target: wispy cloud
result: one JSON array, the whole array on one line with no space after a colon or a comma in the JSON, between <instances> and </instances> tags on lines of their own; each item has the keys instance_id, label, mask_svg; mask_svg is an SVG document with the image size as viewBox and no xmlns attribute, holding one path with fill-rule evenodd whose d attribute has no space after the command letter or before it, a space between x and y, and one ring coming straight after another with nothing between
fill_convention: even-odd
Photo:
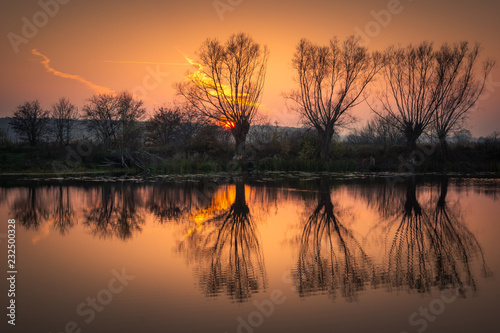
<instances>
[{"instance_id":1,"label":"wispy cloud","mask_svg":"<svg viewBox=\"0 0 500 333\"><path fill-rule=\"evenodd\" d=\"M41 62L47 72L51 73L56 76L69 79L75 80L86 85L88 87L98 93L102 93L115 94L115 91L107 87L101 86L93 83L85 79L78 75L70 74L62 72L56 70L50 66L50 59L46 56L42 54L35 49L30 52L35 55L44 58Z\"/></svg>"}]
</instances>

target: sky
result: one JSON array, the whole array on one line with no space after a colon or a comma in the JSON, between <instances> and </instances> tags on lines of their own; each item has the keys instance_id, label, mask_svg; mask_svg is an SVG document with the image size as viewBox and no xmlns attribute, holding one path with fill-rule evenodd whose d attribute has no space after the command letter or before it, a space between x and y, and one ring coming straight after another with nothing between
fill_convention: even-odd
<instances>
[{"instance_id":1,"label":"sky","mask_svg":"<svg viewBox=\"0 0 500 333\"><path fill-rule=\"evenodd\" d=\"M127 90L144 97L144 102L150 115L156 106L182 99L177 94L172 84L184 81L187 71L192 69L185 59L186 55L196 59L196 51L206 38L217 38L224 42L232 33L244 32L250 34L256 42L267 45L270 55L260 111L271 123L277 122L284 126L300 126L301 122L297 114L287 109L282 95L295 87L291 60L295 47L301 38L307 38L316 43L325 44L333 37L343 39L350 35L359 35L363 43L371 50L382 50L391 45L418 43L427 40L439 45L444 42L454 43L463 40L482 43L482 59L491 58L498 61L489 78L484 95L469 120L468 126L474 136L485 136L500 128L500 46L498 42L500 1L422 0L327 1L313 0L304 1L234 0L187 0L179 1L157 0L132 1L122 0L2 0L0 14L0 27L3 37L0 52L0 117L11 116L16 106L26 101L37 99L47 109L60 98L65 97L80 108L91 95L101 92L118 92ZM352 110L362 126L373 115L365 103Z\"/></svg>"}]
</instances>

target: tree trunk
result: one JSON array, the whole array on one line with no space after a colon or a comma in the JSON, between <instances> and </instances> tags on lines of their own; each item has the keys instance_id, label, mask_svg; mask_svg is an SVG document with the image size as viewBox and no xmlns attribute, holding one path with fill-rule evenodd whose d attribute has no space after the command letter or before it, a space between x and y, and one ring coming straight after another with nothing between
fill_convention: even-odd
<instances>
[{"instance_id":1,"label":"tree trunk","mask_svg":"<svg viewBox=\"0 0 500 333\"><path fill-rule=\"evenodd\" d=\"M439 139L441 150L442 155L444 160L446 160L448 156L448 147L446 135L439 135Z\"/></svg>"},{"instance_id":2,"label":"tree trunk","mask_svg":"<svg viewBox=\"0 0 500 333\"><path fill-rule=\"evenodd\" d=\"M243 159L245 155L246 145L246 138L250 128L250 125L247 123L243 123L241 124L236 124L234 128L232 128L231 132L234 138L236 143L235 150L235 157L242 159Z\"/></svg>"},{"instance_id":3,"label":"tree trunk","mask_svg":"<svg viewBox=\"0 0 500 333\"><path fill-rule=\"evenodd\" d=\"M404 207L405 215L409 217L413 217L412 212L416 216L421 216L422 214L422 210L420 205L417 199L416 192L416 181L415 176L412 176L407 178L407 191L405 205Z\"/></svg>"},{"instance_id":4,"label":"tree trunk","mask_svg":"<svg viewBox=\"0 0 500 333\"><path fill-rule=\"evenodd\" d=\"M234 136L236 144L235 145L235 156L241 157L241 158L245 155L246 143L246 134L241 133L239 134Z\"/></svg>"},{"instance_id":5,"label":"tree trunk","mask_svg":"<svg viewBox=\"0 0 500 333\"><path fill-rule=\"evenodd\" d=\"M446 204L446 198L448 190L448 178L449 177L445 176L441 179L440 192L440 194L437 205L439 207L444 207Z\"/></svg>"},{"instance_id":6,"label":"tree trunk","mask_svg":"<svg viewBox=\"0 0 500 333\"><path fill-rule=\"evenodd\" d=\"M405 130L405 136L407 141L407 145L408 153L410 154L415 151L417 150L417 141L421 134L422 134L422 130L421 130L416 126L417 128L410 127Z\"/></svg>"},{"instance_id":7,"label":"tree trunk","mask_svg":"<svg viewBox=\"0 0 500 333\"><path fill-rule=\"evenodd\" d=\"M325 130L320 131L320 141L321 139L320 146L320 156L323 161L328 161L329 159L330 148L331 142L334 132L333 128L328 128Z\"/></svg>"}]
</instances>

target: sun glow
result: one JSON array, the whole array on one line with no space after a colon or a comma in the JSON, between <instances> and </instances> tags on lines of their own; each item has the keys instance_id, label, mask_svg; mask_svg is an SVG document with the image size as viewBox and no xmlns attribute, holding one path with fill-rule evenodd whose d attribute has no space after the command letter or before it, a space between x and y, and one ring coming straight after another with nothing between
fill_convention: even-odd
<instances>
[{"instance_id":1,"label":"sun glow","mask_svg":"<svg viewBox=\"0 0 500 333\"><path fill-rule=\"evenodd\" d=\"M230 129L234 128L236 126L234 121L224 120L221 121L221 122L225 128Z\"/></svg>"},{"instance_id":2,"label":"sun glow","mask_svg":"<svg viewBox=\"0 0 500 333\"><path fill-rule=\"evenodd\" d=\"M201 64L192 60L189 56L185 55L185 58L188 63L198 68L194 73L187 74L185 79L187 79L197 86L206 88L209 95L216 97L222 97L228 103L234 105L238 110L238 106L258 106L260 104L249 101L247 93L237 93L229 86L221 83L217 83L203 71L205 67Z\"/></svg>"}]
</instances>

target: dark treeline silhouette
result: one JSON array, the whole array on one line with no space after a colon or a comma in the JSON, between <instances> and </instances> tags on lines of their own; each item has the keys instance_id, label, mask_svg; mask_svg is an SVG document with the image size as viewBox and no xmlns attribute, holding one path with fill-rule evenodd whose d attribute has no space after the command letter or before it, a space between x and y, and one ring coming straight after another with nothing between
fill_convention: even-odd
<instances>
[{"instance_id":1,"label":"dark treeline silhouette","mask_svg":"<svg viewBox=\"0 0 500 333\"><path fill-rule=\"evenodd\" d=\"M499 171L498 133L478 143L467 137L466 121L486 87L487 77L495 64L492 60L482 59L479 45L472 45L466 41L436 46L429 42L405 46L392 46L382 52L370 51L351 35L341 42L334 37L328 45L322 46L305 39L300 41L291 61L298 87L285 95L289 108L303 117L305 128L292 130L269 125L259 112L269 53L268 49L245 33L231 35L225 43L210 38L199 47L197 60L185 59L194 67L184 81L175 85L182 101L169 103L152 110L149 117L142 101L128 92L90 95L80 111L65 97L53 104L49 111L42 108L37 100L25 102L17 107L9 124L21 143L40 148L28 152L10 142L5 132L1 136L2 154L0 168L21 168L18 161L24 161L24 168L30 169L29 157L45 160L39 169L50 169L50 160L63 159L84 140L90 141L93 148L89 155L80 156L76 168L86 166L90 168L109 167L141 170L145 172L184 172L215 171L227 169L227 162L234 158L244 168L299 170L398 170L401 155L410 160L422 145L440 147L436 152L431 152L423 165L412 165L423 170L454 168L466 171ZM365 127L356 126L356 106L366 100L375 114ZM341 129L348 137L340 142ZM75 126L78 118L85 126ZM24 159L12 156L24 155Z\"/></svg>"}]
</instances>

